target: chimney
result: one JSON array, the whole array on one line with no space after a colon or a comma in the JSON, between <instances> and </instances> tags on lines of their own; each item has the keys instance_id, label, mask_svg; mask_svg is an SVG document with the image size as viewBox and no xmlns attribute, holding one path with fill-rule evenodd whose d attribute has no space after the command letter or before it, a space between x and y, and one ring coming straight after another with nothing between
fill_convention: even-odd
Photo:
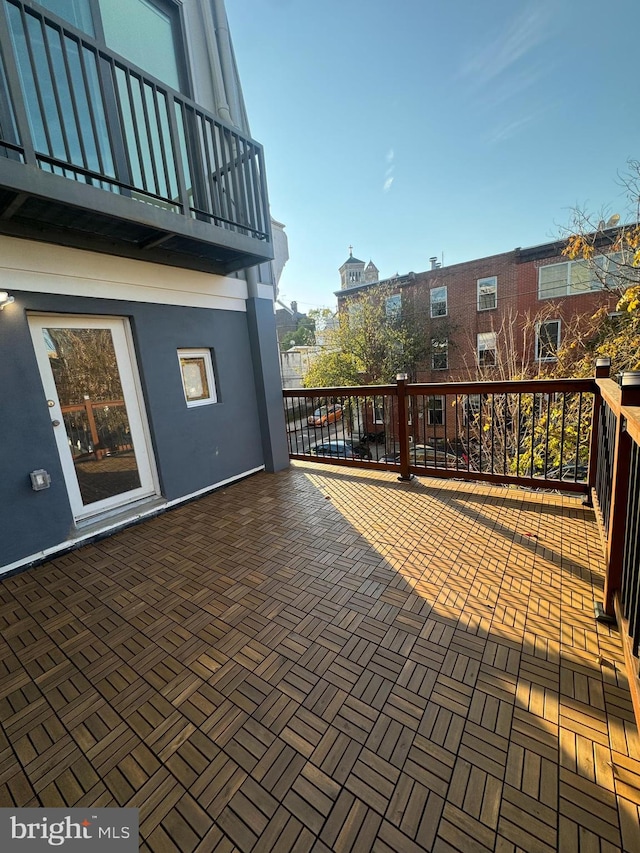
<instances>
[{"instance_id":1,"label":"chimney","mask_svg":"<svg viewBox=\"0 0 640 853\"><path fill-rule=\"evenodd\" d=\"M292 301L291 304L291 309L294 314L298 313L297 312L297 301Z\"/></svg>"},{"instance_id":2,"label":"chimney","mask_svg":"<svg viewBox=\"0 0 640 853\"><path fill-rule=\"evenodd\" d=\"M434 256L429 259L431 265L430 270L434 270L438 268L437 257Z\"/></svg>"}]
</instances>

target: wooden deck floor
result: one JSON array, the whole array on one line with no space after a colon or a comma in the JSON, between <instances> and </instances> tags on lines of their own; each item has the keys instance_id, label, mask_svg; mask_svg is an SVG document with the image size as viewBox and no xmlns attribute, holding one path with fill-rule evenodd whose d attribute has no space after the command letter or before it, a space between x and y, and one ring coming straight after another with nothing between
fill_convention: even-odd
<instances>
[{"instance_id":1,"label":"wooden deck floor","mask_svg":"<svg viewBox=\"0 0 640 853\"><path fill-rule=\"evenodd\" d=\"M617 634L593 621L593 602L602 588L600 542L592 514L574 498L425 479L402 485L390 474L297 464L287 473L257 476L0 583L0 806L139 806L143 851L336 851L413 853L419 851L639 852L640 752Z\"/></svg>"}]
</instances>

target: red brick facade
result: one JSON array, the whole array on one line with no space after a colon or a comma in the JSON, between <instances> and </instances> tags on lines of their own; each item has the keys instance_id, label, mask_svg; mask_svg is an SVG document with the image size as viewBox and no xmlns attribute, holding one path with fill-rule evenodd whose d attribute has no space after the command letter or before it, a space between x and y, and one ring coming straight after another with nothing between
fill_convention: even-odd
<instances>
[{"instance_id":1,"label":"red brick facade","mask_svg":"<svg viewBox=\"0 0 640 853\"><path fill-rule=\"evenodd\" d=\"M545 369L545 336L555 337L557 333L561 342L568 328L589 318L603 305L614 311L617 297L608 291L595 290L571 293L569 285L560 296L561 287L556 286L552 298L540 298L539 267L568 262L561 254L562 243L554 243L527 249L516 249L509 252L337 292L339 309L344 308L350 297L374 292L384 287L401 294L403 310L413 309L429 339L441 342L448 338L446 365L444 347L433 349L430 363L418 371L417 380L424 382L463 381L478 377L502 379L519 372ZM485 334L480 344L491 347L491 332L496 336L496 366L491 366L491 352L478 356L478 336ZM446 286L446 315L438 290ZM486 289L479 304L478 283L483 279ZM560 278L567 268L557 267L552 273ZM491 289L495 278L495 296ZM540 334L540 323L546 324ZM431 291L436 300L431 304Z\"/></svg>"}]
</instances>

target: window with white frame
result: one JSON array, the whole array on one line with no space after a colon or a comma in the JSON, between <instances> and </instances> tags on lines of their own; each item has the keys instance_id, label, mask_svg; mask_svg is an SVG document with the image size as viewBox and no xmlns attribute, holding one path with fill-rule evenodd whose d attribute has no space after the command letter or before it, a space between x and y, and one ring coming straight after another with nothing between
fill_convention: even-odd
<instances>
[{"instance_id":1,"label":"window with white frame","mask_svg":"<svg viewBox=\"0 0 640 853\"><path fill-rule=\"evenodd\" d=\"M428 425L442 425L444 421L444 397L442 396L431 395L427 397L427 421Z\"/></svg>"},{"instance_id":2,"label":"window with white frame","mask_svg":"<svg viewBox=\"0 0 640 853\"><path fill-rule=\"evenodd\" d=\"M604 285L615 288L619 266L623 259L621 253L613 253L609 255L596 256L593 261L579 260L541 266L538 271L538 295L540 299L555 298L579 294L602 289Z\"/></svg>"},{"instance_id":3,"label":"window with white frame","mask_svg":"<svg viewBox=\"0 0 640 853\"><path fill-rule=\"evenodd\" d=\"M447 287L445 286L430 289L430 314L431 318L446 316L448 308L447 303Z\"/></svg>"},{"instance_id":4,"label":"window with white frame","mask_svg":"<svg viewBox=\"0 0 640 853\"><path fill-rule=\"evenodd\" d=\"M185 400L188 407L194 407L217 402L217 396L211 354L210 349L181 349L177 351Z\"/></svg>"},{"instance_id":5,"label":"window with white frame","mask_svg":"<svg viewBox=\"0 0 640 853\"><path fill-rule=\"evenodd\" d=\"M373 418L375 424L384 424L384 398L381 396L374 396L373 401Z\"/></svg>"},{"instance_id":6,"label":"window with white frame","mask_svg":"<svg viewBox=\"0 0 640 853\"><path fill-rule=\"evenodd\" d=\"M477 280L477 310L481 311L493 309L497 307L497 277L493 276Z\"/></svg>"},{"instance_id":7,"label":"window with white frame","mask_svg":"<svg viewBox=\"0 0 640 853\"><path fill-rule=\"evenodd\" d=\"M496 332L477 333L477 347L478 365L481 367L492 367L496 365Z\"/></svg>"},{"instance_id":8,"label":"window with white frame","mask_svg":"<svg viewBox=\"0 0 640 853\"><path fill-rule=\"evenodd\" d=\"M386 317L391 320L399 319L401 315L401 294L399 293L387 297L385 301L385 309Z\"/></svg>"},{"instance_id":9,"label":"window with white frame","mask_svg":"<svg viewBox=\"0 0 640 853\"><path fill-rule=\"evenodd\" d=\"M440 340L431 339L431 366L433 370L444 370L448 369L448 339Z\"/></svg>"},{"instance_id":10,"label":"window with white frame","mask_svg":"<svg viewBox=\"0 0 640 853\"><path fill-rule=\"evenodd\" d=\"M536 350L536 360L543 361L552 361L557 359L557 352L560 345L560 320L550 320L541 322L537 325L535 346Z\"/></svg>"}]
</instances>

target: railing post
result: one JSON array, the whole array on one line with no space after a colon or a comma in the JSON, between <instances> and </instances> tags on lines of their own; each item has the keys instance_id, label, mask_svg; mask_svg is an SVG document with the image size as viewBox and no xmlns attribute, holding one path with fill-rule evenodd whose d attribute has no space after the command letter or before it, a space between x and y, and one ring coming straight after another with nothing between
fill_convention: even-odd
<instances>
[{"instance_id":1,"label":"railing post","mask_svg":"<svg viewBox=\"0 0 640 853\"><path fill-rule=\"evenodd\" d=\"M607 546L607 566L604 591L604 610L607 616L615 618L615 609L614 598L621 586L628 504L629 477L631 453L631 440L626 430L626 420L622 410L624 406L640 406L640 370L621 374L621 401L620 412L617 420L612 483L612 489Z\"/></svg>"},{"instance_id":2,"label":"railing post","mask_svg":"<svg viewBox=\"0 0 640 853\"><path fill-rule=\"evenodd\" d=\"M412 475L409 471L409 464L408 417L408 400L406 392L406 388L407 374L397 374L398 426L398 436L400 448L400 476L397 478L401 481L408 481L412 479Z\"/></svg>"},{"instance_id":3,"label":"railing post","mask_svg":"<svg viewBox=\"0 0 640 853\"><path fill-rule=\"evenodd\" d=\"M599 388L594 382L594 393L591 428L590 439L589 462L587 482L588 480L588 492L583 502L584 506L593 507L593 491L596 486L598 444L600 424L600 416L602 404L602 400ZM608 378L610 374L611 359L607 357L596 358L595 369L595 379Z\"/></svg>"}]
</instances>

